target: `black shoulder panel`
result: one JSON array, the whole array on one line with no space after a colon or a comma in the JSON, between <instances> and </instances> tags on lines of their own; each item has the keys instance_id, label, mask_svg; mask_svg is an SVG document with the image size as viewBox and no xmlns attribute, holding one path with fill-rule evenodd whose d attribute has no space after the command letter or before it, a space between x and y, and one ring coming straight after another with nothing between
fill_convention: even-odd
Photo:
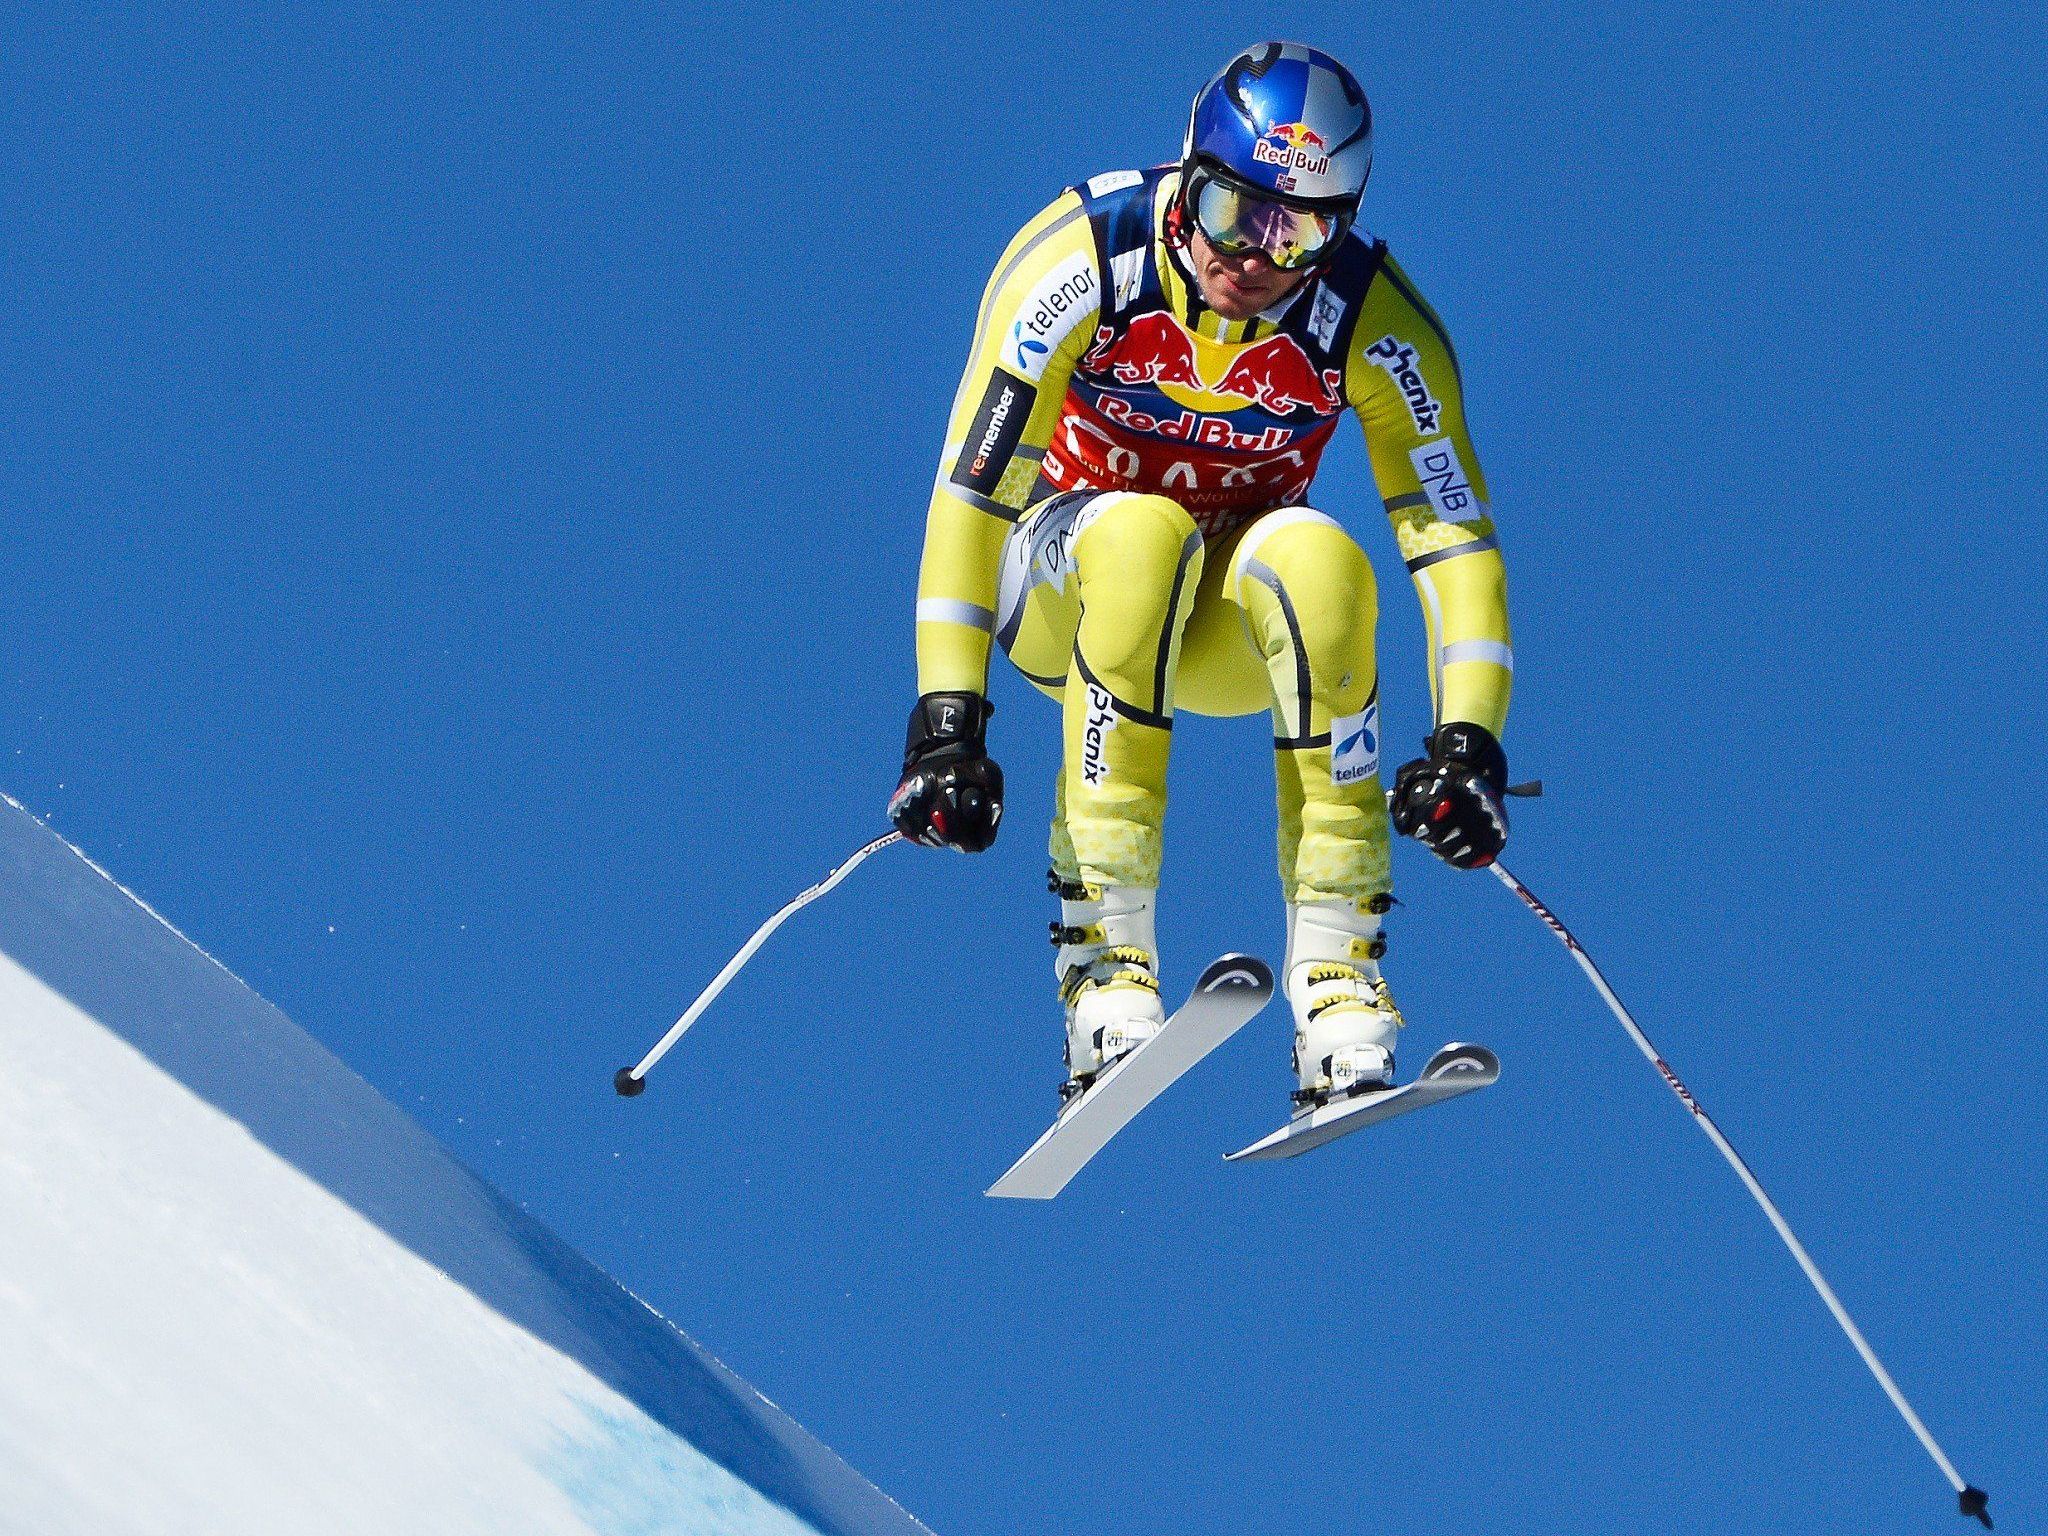
<instances>
[{"instance_id":1,"label":"black shoulder panel","mask_svg":"<svg viewBox=\"0 0 2048 1536\"><path fill-rule=\"evenodd\" d=\"M1105 287L1102 324L1117 325L1126 314L1156 306L1162 298L1159 277L1153 266L1152 247L1154 243L1153 211L1161 180L1176 167L1164 166L1137 173L1137 178L1096 197L1085 183L1077 188L1092 224ZM1125 303L1118 303L1115 257L1127 257L1134 252L1143 252L1140 287Z\"/></svg>"},{"instance_id":2,"label":"black shoulder panel","mask_svg":"<svg viewBox=\"0 0 2048 1536\"><path fill-rule=\"evenodd\" d=\"M1346 239L1328 269L1320 275L1305 318L1314 344L1324 355L1326 366L1341 367L1349 354L1366 296L1381 270L1387 249L1383 242L1355 235Z\"/></svg>"}]
</instances>

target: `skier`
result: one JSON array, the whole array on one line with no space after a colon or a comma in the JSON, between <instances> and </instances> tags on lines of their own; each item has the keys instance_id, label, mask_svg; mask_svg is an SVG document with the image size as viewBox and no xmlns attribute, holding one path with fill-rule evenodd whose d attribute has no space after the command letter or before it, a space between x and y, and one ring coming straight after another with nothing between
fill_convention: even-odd
<instances>
[{"instance_id":1,"label":"skier","mask_svg":"<svg viewBox=\"0 0 2048 1536\"><path fill-rule=\"evenodd\" d=\"M1065 192L1016 234L987 285L928 515L916 613L919 688L890 818L909 839L971 852L991 846L1002 811L1002 774L985 747L991 643L1062 707L1064 736L1050 845L1070 1097L1162 1025L1155 929L1168 753L1175 714L1273 714L1288 941L1282 984L1295 1016L1296 1112L1392 1082L1400 1016L1379 968L1391 888L1388 809L1381 785L1373 570L1352 537L1306 500L1321 455L1347 407L1360 417L1377 486L1426 614L1435 718L1424 752L1395 773L1391 824L1461 869L1490 864L1506 839L1504 728L1512 671L1503 569L1448 333L1384 245L1354 228L1372 157L1370 106L1357 80L1326 52L1271 42L1238 55L1196 95L1179 164L1099 175Z\"/></svg>"}]
</instances>

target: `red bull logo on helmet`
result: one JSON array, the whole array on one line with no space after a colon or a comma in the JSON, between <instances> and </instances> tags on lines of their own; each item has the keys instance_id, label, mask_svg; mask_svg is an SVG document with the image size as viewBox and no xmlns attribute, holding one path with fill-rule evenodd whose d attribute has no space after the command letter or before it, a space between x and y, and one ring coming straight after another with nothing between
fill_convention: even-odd
<instances>
[{"instance_id":1,"label":"red bull logo on helmet","mask_svg":"<svg viewBox=\"0 0 2048 1536\"><path fill-rule=\"evenodd\" d=\"M1299 172L1317 176L1327 175L1330 165L1325 138L1303 123L1293 122L1273 126L1253 145L1252 156L1254 161L1274 166L1284 172Z\"/></svg>"}]
</instances>

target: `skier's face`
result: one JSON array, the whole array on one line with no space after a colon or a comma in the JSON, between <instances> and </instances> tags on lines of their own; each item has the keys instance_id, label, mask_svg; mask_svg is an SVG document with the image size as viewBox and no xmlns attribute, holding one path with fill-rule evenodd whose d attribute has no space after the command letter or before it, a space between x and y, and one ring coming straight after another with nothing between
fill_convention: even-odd
<instances>
[{"instance_id":1,"label":"skier's face","mask_svg":"<svg viewBox=\"0 0 2048 1536\"><path fill-rule=\"evenodd\" d=\"M1305 273L1279 270L1262 252L1256 250L1237 256L1225 256L1214 250L1198 228L1189 234L1188 249L1203 302L1223 318L1233 321L1248 319L1277 303L1305 279Z\"/></svg>"}]
</instances>

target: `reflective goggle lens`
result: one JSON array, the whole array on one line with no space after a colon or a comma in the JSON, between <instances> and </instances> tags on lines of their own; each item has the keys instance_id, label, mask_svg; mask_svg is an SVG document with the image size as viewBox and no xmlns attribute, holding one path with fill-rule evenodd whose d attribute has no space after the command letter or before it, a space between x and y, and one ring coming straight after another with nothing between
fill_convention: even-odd
<instances>
[{"instance_id":1,"label":"reflective goggle lens","mask_svg":"<svg viewBox=\"0 0 2048 1536\"><path fill-rule=\"evenodd\" d=\"M1224 256L1238 256L1257 250L1266 255L1276 267L1289 270L1309 265L1324 254L1338 235L1343 221L1337 214L1313 211L1267 199L1198 170L1190 186L1190 203L1197 225L1208 243Z\"/></svg>"}]
</instances>

